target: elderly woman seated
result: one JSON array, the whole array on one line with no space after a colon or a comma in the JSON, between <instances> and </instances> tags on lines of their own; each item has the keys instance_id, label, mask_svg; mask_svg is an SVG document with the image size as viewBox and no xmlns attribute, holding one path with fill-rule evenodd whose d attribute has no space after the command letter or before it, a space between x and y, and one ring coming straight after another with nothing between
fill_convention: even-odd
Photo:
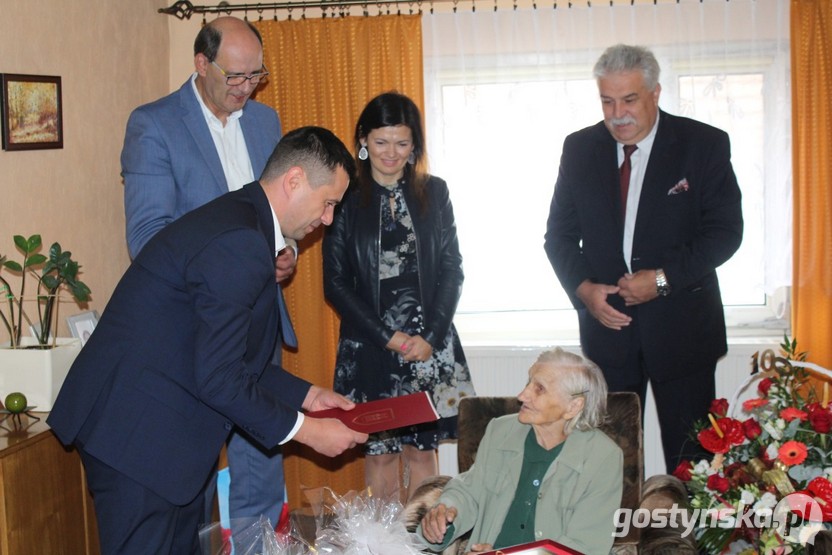
<instances>
[{"instance_id":1,"label":"elderly woman seated","mask_svg":"<svg viewBox=\"0 0 832 555\"><path fill-rule=\"evenodd\" d=\"M605 418L607 387L600 369L589 360L558 348L542 353L530 369L528 383L518 397L522 404L519 413L496 418L490 422L478 450L475 462L469 470L448 482L437 504L425 514L417 531L433 551L440 551L461 535L472 529L468 546L475 553L549 538L586 554L607 553L613 544L614 514L621 504L623 455L619 447L597 428Z\"/></svg>"}]
</instances>

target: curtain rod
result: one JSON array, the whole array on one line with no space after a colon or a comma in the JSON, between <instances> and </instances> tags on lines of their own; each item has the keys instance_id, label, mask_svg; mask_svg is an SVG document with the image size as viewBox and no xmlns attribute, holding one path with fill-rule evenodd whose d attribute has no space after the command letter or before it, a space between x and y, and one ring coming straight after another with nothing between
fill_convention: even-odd
<instances>
[{"instance_id":1,"label":"curtain rod","mask_svg":"<svg viewBox=\"0 0 832 555\"><path fill-rule=\"evenodd\" d=\"M283 10L319 8L324 9L335 9L352 6L385 6L405 4L421 6L424 2L420 0L306 0L290 2L265 2L253 4L233 4L223 1L214 6L201 5L197 6L187 0L178 0L168 8L159 8L158 13L172 15L180 19L189 19L195 13L205 14L210 13L229 13L235 11L253 11L261 14L265 10ZM452 2L456 5L460 0L426 0L430 4Z\"/></svg>"},{"instance_id":2,"label":"curtain rod","mask_svg":"<svg viewBox=\"0 0 832 555\"><path fill-rule=\"evenodd\" d=\"M177 0L170 7L158 9L158 13L172 15L180 19L189 19L195 13L205 14L212 13L224 13L229 14L235 11L253 11L259 13L262 20L263 10L289 10L298 9L302 10L318 8L325 10L343 9L353 6L385 6L389 9L390 5L397 5L408 4L411 8L416 5L420 13L423 3L431 5L431 14L433 4L444 3L453 3L455 13L460 0L310 0L232 4L225 0L220 1L216 6L200 5L196 6L190 0ZM608 2L610 6L617 4L628 5L641 4L674 3L679 4L682 0L596 0L600 5ZM558 8L558 2L564 3L564 0L551 0L554 8ZM575 0L565 0L565 4L571 9ZM593 0L581 0L587 7L591 7ZM473 7L476 2L486 0L465 0L470 2ZM494 10L497 11L497 0L494 0ZM517 8L517 0L513 0L514 8ZM537 8L537 0L533 0L533 6ZM698 0L700 4L706 0Z\"/></svg>"}]
</instances>

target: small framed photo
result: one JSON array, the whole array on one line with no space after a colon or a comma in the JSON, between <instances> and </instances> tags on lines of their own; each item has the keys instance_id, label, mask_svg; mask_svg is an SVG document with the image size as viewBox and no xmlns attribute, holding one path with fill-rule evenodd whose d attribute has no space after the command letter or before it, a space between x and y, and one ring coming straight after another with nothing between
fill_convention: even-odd
<instances>
[{"instance_id":1,"label":"small framed photo","mask_svg":"<svg viewBox=\"0 0 832 555\"><path fill-rule=\"evenodd\" d=\"M66 318L68 326L73 337L79 339L83 347L93 332L99 320L99 316L97 311L87 311Z\"/></svg>"},{"instance_id":2,"label":"small framed photo","mask_svg":"<svg viewBox=\"0 0 832 555\"><path fill-rule=\"evenodd\" d=\"M44 76L13 74L0 74L0 83L2 91L2 148L8 151L16 150L51 149L63 148L61 78L57 76Z\"/></svg>"}]
</instances>

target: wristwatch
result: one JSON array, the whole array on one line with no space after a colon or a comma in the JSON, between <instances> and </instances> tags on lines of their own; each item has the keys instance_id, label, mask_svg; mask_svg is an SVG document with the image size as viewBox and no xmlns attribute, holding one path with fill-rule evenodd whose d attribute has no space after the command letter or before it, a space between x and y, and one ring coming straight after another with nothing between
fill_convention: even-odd
<instances>
[{"instance_id":1,"label":"wristwatch","mask_svg":"<svg viewBox=\"0 0 832 555\"><path fill-rule=\"evenodd\" d=\"M671 289L663 269L660 268L656 270L656 280L657 294L660 296L669 296Z\"/></svg>"}]
</instances>

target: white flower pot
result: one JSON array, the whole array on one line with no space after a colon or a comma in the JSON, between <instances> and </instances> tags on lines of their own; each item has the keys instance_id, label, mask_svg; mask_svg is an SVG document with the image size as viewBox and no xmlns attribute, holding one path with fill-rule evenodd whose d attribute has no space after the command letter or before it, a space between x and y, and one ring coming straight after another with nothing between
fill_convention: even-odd
<instances>
[{"instance_id":1,"label":"white flower pot","mask_svg":"<svg viewBox=\"0 0 832 555\"><path fill-rule=\"evenodd\" d=\"M56 347L49 349L12 349L7 346L0 348L0 400L4 399L11 392L21 392L26 396L29 406L33 406L38 413L51 411L53 404L73 362L81 349L80 340L68 338L58 338ZM30 338L23 338L22 345L32 345Z\"/></svg>"}]
</instances>

